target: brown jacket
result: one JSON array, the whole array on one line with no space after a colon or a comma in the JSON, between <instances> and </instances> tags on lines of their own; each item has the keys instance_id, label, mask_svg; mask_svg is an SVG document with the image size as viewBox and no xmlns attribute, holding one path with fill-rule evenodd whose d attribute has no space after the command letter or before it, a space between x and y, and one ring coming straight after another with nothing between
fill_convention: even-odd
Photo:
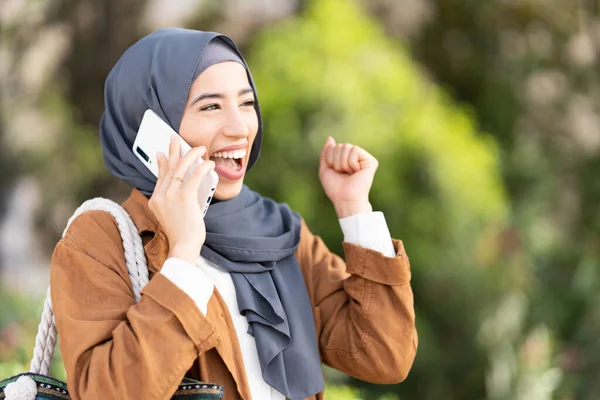
<instances>
[{"instance_id":1,"label":"brown jacket","mask_svg":"<svg viewBox=\"0 0 600 400\"><path fill-rule=\"evenodd\" d=\"M209 302L207 316L201 313L192 299L159 272L170 250L167 238L147 205L148 201L139 191L135 190L122 206L128 211L142 236L151 278L138 304L135 300L125 263L122 241L114 219L108 212L90 211L78 217L55 248L51 266L51 292L70 394L75 399L169 399L184 376L223 385L225 400L252 399L235 330L225 302L216 289ZM375 251L344 243L346 263L328 250L320 238L312 234L303 221L299 248L296 253L312 304L321 359L323 363L360 379L375 383L396 383L405 379L414 360L417 346L409 263L401 242L394 240L397 257L387 258ZM324 399L323 391L310 399Z\"/></svg>"}]
</instances>

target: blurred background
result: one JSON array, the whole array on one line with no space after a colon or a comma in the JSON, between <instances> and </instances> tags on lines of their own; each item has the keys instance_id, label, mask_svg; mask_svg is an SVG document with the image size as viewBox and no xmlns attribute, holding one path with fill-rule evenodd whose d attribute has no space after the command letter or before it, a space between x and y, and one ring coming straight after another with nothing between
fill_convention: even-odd
<instances>
[{"instance_id":1,"label":"blurred background","mask_svg":"<svg viewBox=\"0 0 600 400\"><path fill-rule=\"evenodd\" d=\"M49 259L70 215L83 200L98 196L124 201L131 189L108 174L102 160L97 129L103 106L103 85L108 72L125 49L148 32L168 25L223 32L240 44L256 80L266 127L261 159L246 178L250 187L296 208L333 251L340 253L342 236L331 204L326 200L317 177L318 154L327 136L361 145L381 160L371 198L375 209L384 211L393 236L404 240L412 265L419 343L416 361L407 381L398 385L370 385L327 369L328 399L469 399L600 399L600 282L600 2L592 0L177 0L2 0L0 10L0 379L27 369L48 278ZM58 377L65 377L58 358L53 370Z\"/></svg>"}]
</instances>

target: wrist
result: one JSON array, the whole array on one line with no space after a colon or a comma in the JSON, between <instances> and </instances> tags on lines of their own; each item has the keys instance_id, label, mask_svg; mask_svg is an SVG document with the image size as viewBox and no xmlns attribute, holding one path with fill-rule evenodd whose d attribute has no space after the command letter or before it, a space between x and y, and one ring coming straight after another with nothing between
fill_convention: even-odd
<instances>
[{"instance_id":1,"label":"wrist","mask_svg":"<svg viewBox=\"0 0 600 400\"><path fill-rule=\"evenodd\" d=\"M192 264L196 265L200 253L201 247L196 244L177 243L172 246L169 253L168 257L172 257L177 258Z\"/></svg>"},{"instance_id":2,"label":"wrist","mask_svg":"<svg viewBox=\"0 0 600 400\"><path fill-rule=\"evenodd\" d=\"M334 207L339 220L340 219L362 213L369 213L373 211L371 204L367 199L363 201L342 201L334 203Z\"/></svg>"}]
</instances>

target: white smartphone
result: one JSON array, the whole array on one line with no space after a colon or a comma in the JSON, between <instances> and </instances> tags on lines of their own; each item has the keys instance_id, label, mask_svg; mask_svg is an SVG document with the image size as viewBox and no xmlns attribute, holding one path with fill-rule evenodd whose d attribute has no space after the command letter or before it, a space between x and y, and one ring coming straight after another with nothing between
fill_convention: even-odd
<instances>
[{"instance_id":1,"label":"white smartphone","mask_svg":"<svg viewBox=\"0 0 600 400\"><path fill-rule=\"evenodd\" d=\"M181 157L183 157L191 148L172 128L155 113L149 109L144 114L142 121L132 148L133 152L140 161L158 178L158 173L157 152L162 152L168 159L169 153L169 146L172 135L177 135L180 141ZM203 216L207 211L215 191L219 178L215 171L211 170L203 180L199 187L198 194L198 203L203 209ZM194 169L204 161L201 158L189 168L183 181L185 181Z\"/></svg>"}]
</instances>

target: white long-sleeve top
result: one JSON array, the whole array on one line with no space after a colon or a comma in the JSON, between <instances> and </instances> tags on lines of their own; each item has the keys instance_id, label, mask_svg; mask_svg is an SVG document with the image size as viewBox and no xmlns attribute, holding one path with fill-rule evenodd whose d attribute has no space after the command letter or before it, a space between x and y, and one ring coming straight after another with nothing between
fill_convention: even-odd
<instances>
[{"instance_id":1,"label":"white long-sleeve top","mask_svg":"<svg viewBox=\"0 0 600 400\"><path fill-rule=\"evenodd\" d=\"M180 259L170 258L165 261L160 272L192 298L203 314L207 314L208 303L216 287L226 303L238 337L252 398L256 400L285 400L284 396L265 382L262 376L256 345L254 337L247 333L248 329L248 323L245 317L240 314L233 282L231 275L220 267L199 256L197 264L193 265ZM372 212L353 215L339 220L340 225L346 242L378 251L388 257L394 257L395 253L388 227L382 212Z\"/></svg>"}]
</instances>

